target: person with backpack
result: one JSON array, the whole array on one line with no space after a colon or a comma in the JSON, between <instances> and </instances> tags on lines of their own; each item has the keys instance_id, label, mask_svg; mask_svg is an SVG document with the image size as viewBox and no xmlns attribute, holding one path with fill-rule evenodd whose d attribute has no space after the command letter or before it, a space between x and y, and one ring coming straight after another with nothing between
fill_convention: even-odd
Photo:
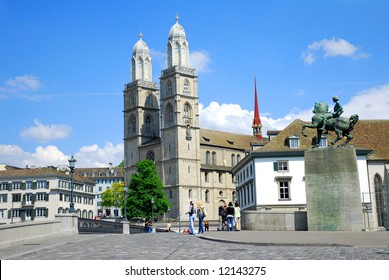
<instances>
[{"instance_id":1,"label":"person with backpack","mask_svg":"<svg viewBox=\"0 0 389 280\"><path fill-rule=\"evenodd\" d=\"M224 230L224 226L226 222L226 214L223 206L219 206L219 222L220 224L218 229L222 231Z\"/></svg>"}]
</instances>

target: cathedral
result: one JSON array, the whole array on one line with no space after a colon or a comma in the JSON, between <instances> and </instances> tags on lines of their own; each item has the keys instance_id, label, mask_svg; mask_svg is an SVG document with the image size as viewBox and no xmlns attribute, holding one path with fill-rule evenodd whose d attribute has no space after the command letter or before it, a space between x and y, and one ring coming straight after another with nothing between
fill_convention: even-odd
<instances>
[{"instance_id":1,"label":"cathedral","mask_svg":"<svg viewBox=\"0 0 389 280\"><path fill-rule=\"evenodd\" d=\"M196 74L196 69L190 67L189 45L184 28L177 20L170 30L167 42L167 62L166 69L162 70L159 85L152 80L152 60L148 46L141 36L133 48L130 69L130 82L124 87L124 134L125 180L129 185L131 176L136 170L136 163L147 158L155 162L158 172L164 186L166 196L172 204L172 208L167 215L171 218L177 218L186 219L185 215L190 201L196 202L202 200L206 205L209 220L218 220L218 207L236 199L236 183L231 172L232 168L254 147L262 146L266 140L262 139L260 119L258 111L256 89L255 93L255 111L253 125L253 135L243 135L200 128L199 117L198 78Z\"/></svg>"}]
</instances>

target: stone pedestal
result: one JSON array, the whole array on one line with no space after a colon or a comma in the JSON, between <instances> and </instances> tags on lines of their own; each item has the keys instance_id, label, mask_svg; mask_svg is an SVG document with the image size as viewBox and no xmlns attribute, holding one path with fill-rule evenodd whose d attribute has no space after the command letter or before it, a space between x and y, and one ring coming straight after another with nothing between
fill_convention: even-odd
<instances>
[{"instance_id":1,"label":"stone pedestal","mask_svg":"<svg viewBox=\"0 0 389 280\"><path fill-rule=\"evenodd\" d=\"M335 147L311 149L305 152L305 178L307 201L307 219L309 231L360 231L364 228L359 179L355 149L351 146Z\"/></svg>"}]
</instances>

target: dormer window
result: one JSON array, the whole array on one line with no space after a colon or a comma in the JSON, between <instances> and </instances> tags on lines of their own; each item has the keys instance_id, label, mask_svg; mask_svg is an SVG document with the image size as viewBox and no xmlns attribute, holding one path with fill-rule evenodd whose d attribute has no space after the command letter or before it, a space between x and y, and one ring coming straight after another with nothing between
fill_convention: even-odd
<instances>
[{"instance_id":1,"label":"dormer window","mask_svg":"<svg viewBox=\"0 0 389 280\"><path fill-rule=\"evenodd\" d=\"M210 139L203 136L203 138L206 142L210 142Z\"/></svg>"},{"instance_id":2,"label":"dormer window","mask_svg":"<svg viewBox=\"0 0 389 280\"><path fill-rule=\"evenodd\" d=\"M299 138L298 136L292 135L293 136L289 136L288 141L289 147L292 148L298 148L300 147Z\"/></svg>"}]
</instances>

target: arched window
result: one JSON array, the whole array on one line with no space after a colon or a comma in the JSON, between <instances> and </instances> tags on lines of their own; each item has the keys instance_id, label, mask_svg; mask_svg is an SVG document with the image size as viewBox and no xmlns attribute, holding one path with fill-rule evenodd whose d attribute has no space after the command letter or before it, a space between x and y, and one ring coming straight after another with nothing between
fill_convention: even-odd
<instances>
[{"instance_id":1,"label":"arched window","mask_svg":"<svg viewBox=\"0 0 389 280\"><path fill-rule=\"evenodd\" d=\"M380 175L378 174L377 173L374 177L374 181L375 199L376 204L377 220L378 226L382 227L383 225L384 227L384 194L383 190L382 179Z\"/></svg>"},{"instance_id":2,"label":"arched window","mask_svg":"<svg viewBox=\"0 0 389 280\"><path fill-rule=\"evenodd\" d=\"M169 79L167 82L166 91L166 95L168 96L173 94L173 85L171 81Z\"/></svg>"},{"instance_id":3,"label":"arched window","mask_svg":"<svg viewBox=\"0 0 389 280\"><path fill-rule=\"evenodd\" d=\"M191 199L192 199L192 189L189 189L188 194L188 198Z\"/></svg>"},{"instance_id":4,"label":"arched window","mask_svg":"<svg viewBox=\"0 0 389 280\"><path fill-rule=\"evenodd\" d=\"M174 123L174 119L173 108L171 104L169 103L168 103L165 110L165 126L168 127L172 126Z\"/></svg>"},{"instance_id":5,"label":"arched window","mask_svg":"<svg viewBox=\"0 0 389 280\"><path fill-rule=\"evenodd\" d=\"M183 93L187 95L190 95L190 83L188 79L185 79L183 86Z\"/></svg>"},{"instance_id":6,"label":"arched window","mask_svg":"<svg viewBox=\"0 0 389 280\"><path fill-rule=\"evenodd\" d=\"M154 152L153 151L149 151L147 154L146 159L154 161L155 159Z\"/></svg>"},{"instance_id":7,"label":"arched window","mask_svg":"<svg viewBox=\"0 0 389 280\"><path fill-rule=\"evenodd\" d=\"M191 108L190 104L186 103L185 102L183 109L183 121L186 123L191 123L192 118L191 115Z\"/></svg>"},{"instance_id":8,"label":"arched window","mask_svg":"<svg viewBox=\"0 0 389 280\"><path fill-rule=\"evenodd\" d=\"M152 95L149 91L146 95L145 104L145 106L152 106Z\"/></svg>"},{"instance_id":9,"label":"arched window","mask_svg":"<svg viewBox=\"0 0 389 280\"><path fill-rule=\"evenodd\" d=\"M152 134L152 117L149 115L147 115L145 119L145 134L148 135Z\"/></svg>"},{"instance_id":10,"label":"arched window","mask_svg":"<svg viewBox=\"0 0 389 280\"><path fill-rule=\"evenodd\" d=\"M238 153L237 158L237 163L239 163L241 159L241 157Z\"/></svg>"},{"instance_id":11,"label":"arched window","mask_svg":"<svg viewBox=\"0 0 389 280\"><path fill-rule=\"evenodd\" d=\"M212 165L216 165L216 152L212 152Z\"/></svg>"},{"instance_id":12,"label":"arched window","mask_svg":"<svg viewBox=\"0 0 389 280\"><path fill-rule=\"evenodd\" d=\"M205 156L205 164L210 164L210 152L208 151L206 151Z\"/></svg>"},{"instance_id":13,"label":"arched window","mask_svg":"<svg viewBox=\"0 0 389 280\"><path fill-rule=\"evenodd\" d=\"M232 154L231 157L231 165L232 167L235 166L235 154Z\"/></svg>"},{"instance_id":14,"label":"arched window","mask_svg":"<svg viewBox=\"0 0 389 280\"><path fill-rule=\"evenodd\" d=\"M129 119L129 123L127 124L129 125L128 130L128 134L131 135L135 134L136 132L136 119L134 115L132 115L134 114L130 115Z\"/></svg>"},{"instance_id":15,"label":"arched window","mask_svg":"<svg viewBox=\"0 0 389 280\"><path fill-rule=\"evenodd\" d=\"M209 198L210 200L209 195L209 190L206 190L205 193L205 202L208 203L209 203Z\"/></svg>"}]
</instances>

